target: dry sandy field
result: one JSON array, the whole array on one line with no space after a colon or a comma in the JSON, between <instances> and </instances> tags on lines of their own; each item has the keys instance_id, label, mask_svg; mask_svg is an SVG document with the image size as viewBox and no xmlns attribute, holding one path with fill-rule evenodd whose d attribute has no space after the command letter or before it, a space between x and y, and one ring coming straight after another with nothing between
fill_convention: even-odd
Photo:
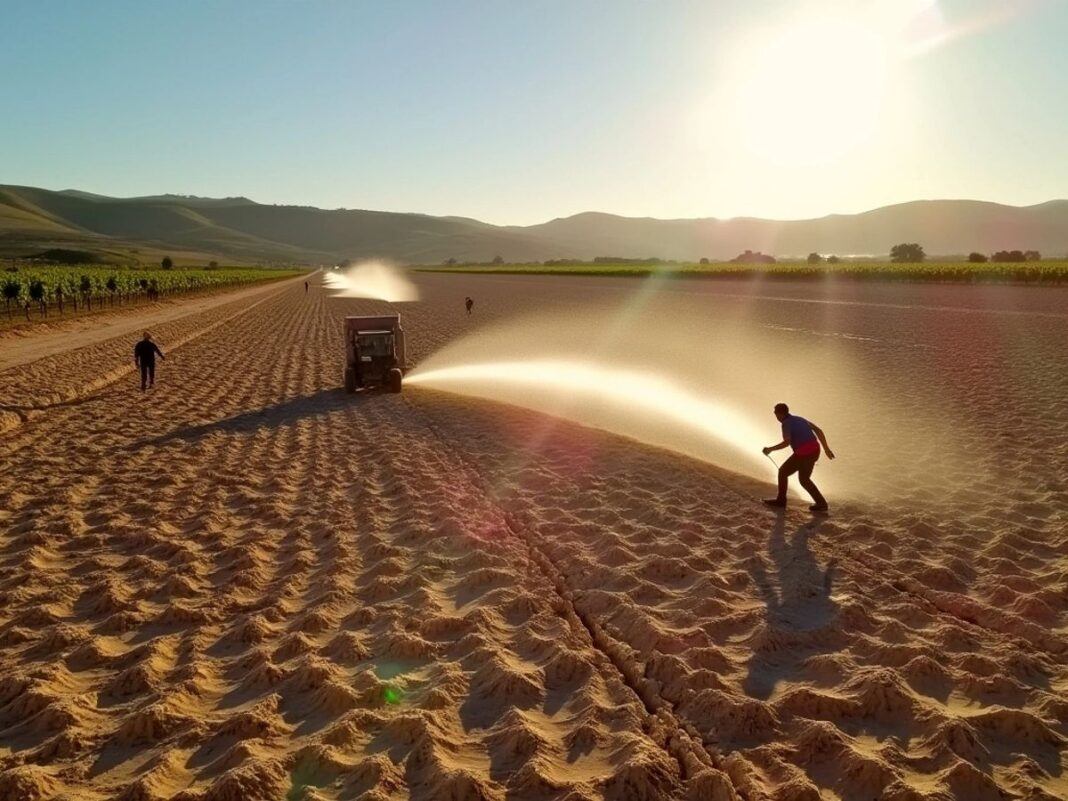
<instances>
[{"instance_id":1,"label":"dry sandy field","mask_svg":"<svg viewBox=\"0 0 1068 801\"><path fill-rule=\"evenodd\" d=\"M570 345L591 362L633 367L680 383L636 382L635 398L659 394L677 422L624 411L626 397L552 409L503 383L454 393L416 382L399 395L341 392L342 317L390 310L385 302L327 297L315 275L308 295L299 280L151 323L165 354L154 391L139 393L129 356L133 338L71 331L66 349L0 338L9 366L0 371L0 800L133 801L591 799L983 801L1068 798L1068 289L798 283L417 275L422 300L399 305L417 371L483 357L525 359ZM839 458L816 468L833 504L830 518L813 518L799 498L784 515L762 507L772 473L759 448L779 440L771 404L784 399L825 428ZM755 460L736 448L739 430L688 398L713 396L767 434L752 444Z\"/></svg>"}]
</instances>

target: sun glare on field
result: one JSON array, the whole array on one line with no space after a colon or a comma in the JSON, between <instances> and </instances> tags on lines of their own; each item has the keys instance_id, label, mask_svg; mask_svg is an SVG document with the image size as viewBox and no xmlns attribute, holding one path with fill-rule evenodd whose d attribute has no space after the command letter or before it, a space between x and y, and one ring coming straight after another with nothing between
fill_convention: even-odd
<instances>
[{"instance_id":1,"label":"sun glare on field","mask_svg":"<svg viewBox=\"0 0 1068 801\"><path fill-rule=\"evenodd\" d=\"M730 115L744 144L758 157L787 165L821 164L834 161L879 136L881 119L887 114L888 91L895 62L891 39L874 25L846 19L822 19L793 25L755 37L736 52L728 86Z\"/></svg>"}]
</instances>

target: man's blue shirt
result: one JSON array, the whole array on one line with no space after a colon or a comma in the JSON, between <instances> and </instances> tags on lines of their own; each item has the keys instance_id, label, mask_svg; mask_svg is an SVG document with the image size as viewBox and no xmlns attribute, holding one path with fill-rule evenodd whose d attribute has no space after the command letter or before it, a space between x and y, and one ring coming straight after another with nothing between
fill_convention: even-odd
<instances>
[{"instance_id":1,"label":"man's blue shirt","mask_svg":"<svg viewBox=\"0 0 1068 801\"><path fill-rule=\"evenodd\" d=\"M798 415L788 415L782 422L783 439L789 439L792 450L799 455L819 454L819 444L810 422Z\"/></svg>"}]
</instances>

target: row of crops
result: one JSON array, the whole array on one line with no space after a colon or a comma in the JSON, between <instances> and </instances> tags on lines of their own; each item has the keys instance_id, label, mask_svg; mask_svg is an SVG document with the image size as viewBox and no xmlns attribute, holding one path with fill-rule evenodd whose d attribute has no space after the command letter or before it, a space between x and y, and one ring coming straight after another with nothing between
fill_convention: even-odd
<instances>
[{"instance_id":1,"label":"row of crops","mask_svg":"<svg viewBox=\"0 0 1068 801\"><path fill-rule=\"evenodd\" d=\"M111 306L127 305L136 302L155 301L165 297L194 292L212 291L296 275L299 271L255 268L231 268L136 270L114 267L54 266L19 266L0 272L0 293L8 319L16 315L47 317Z\"/></svg>"},{"instance_id":2,"label":"row of crops","mask_svg":"<svg viewBox=\"0 0 1068 801\"><path fill-rule=\"evenodd\" d=\"M784 263L761 265L726 263L694 264L676 262L652 264L576 262L572 263L429 266L416 268L429 272L536 274L560 274L594 276L640 277L659 275L670 277L738 278L755 277L790 280L808 280L832 278L881 281L914 281L956 283L999 282L1037 284L1068 284L1068 261L1043 261L1023 263L924 262L913 264L878 262L845 262L837 264L810 265L803 263Z\"/></svg>"}]
</instances>

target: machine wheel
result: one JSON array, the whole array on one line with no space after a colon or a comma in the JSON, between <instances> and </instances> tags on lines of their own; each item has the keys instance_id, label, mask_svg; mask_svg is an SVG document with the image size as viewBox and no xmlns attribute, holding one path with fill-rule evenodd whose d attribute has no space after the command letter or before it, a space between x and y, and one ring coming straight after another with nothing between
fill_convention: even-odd
<instances>
[{"instance_id":1,"label":"machine wheel","mask_svg":"<svg viewBox=\"0 0 1068 801\"><path fill-rule=\"evenodd\" d=\"M387 379L389 391L393 393L400 393L402 385L402 371L398 368L393 368L389 370Z\"/></svg>"},{"instance_id":2,"label":"machine wheel","mask_svg":"<svg viewBox=\"0 0 1068 801\"><path fill-rule=\"evenodd\" d=\"M351 367L346 367L344 371L344 382L345 392L351 394L355 393L356 389L356 376L355 369Z\"/></svg>"}]
</instances>

